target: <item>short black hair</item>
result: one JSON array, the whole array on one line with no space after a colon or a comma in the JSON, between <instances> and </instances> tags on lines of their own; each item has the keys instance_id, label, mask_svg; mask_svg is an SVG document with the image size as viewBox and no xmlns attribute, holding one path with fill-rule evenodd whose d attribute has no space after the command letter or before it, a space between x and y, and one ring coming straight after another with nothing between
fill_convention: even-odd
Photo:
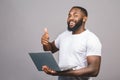
<instances>
[{"instance_id":1,"label":"short black hair","mask_svg":"<svg viewBox=\"0 0 120 80\"><path fill-rule=\"evenodd\" d=\"M81 10L86 17L88 16L88 13L86 9L82 7L78 6L74 6L71 8L77 8Z\"/></svg>"}]
</instances>

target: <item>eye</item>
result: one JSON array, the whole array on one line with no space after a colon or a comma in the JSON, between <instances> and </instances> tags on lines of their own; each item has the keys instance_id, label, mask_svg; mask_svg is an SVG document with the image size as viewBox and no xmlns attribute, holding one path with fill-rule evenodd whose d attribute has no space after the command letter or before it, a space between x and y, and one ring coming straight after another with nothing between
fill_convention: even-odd
<instances>
[{"instance_id":1,"label":"eye","mask_svg":"<svg viewBox=\"0 0 120 80\"><path fill-rule=\"evenodd\" d=\"M78 15L74 15L74 17L78 17Z\"/></svg>"},{"instance_id":2,"label":"eye","mask_svg":"<svg viewBox=\"0 0 120 80\"><path fill-rule=\"evenodd\" d=\"M68 16L69 17L71 17L70 13Z\"/></svg>"}]
</instances>

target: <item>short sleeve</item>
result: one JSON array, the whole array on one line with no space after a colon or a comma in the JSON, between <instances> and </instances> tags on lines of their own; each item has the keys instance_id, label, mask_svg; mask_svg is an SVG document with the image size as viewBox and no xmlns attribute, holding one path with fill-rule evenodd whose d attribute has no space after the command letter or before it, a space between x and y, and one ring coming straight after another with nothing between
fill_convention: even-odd
<instances>
[{"instance_id":1,"label":"short sleeve","mask_svg":"<svg viewBox=\"0 0 120 80\"><path fill-rule=\"evenodd\" d=\"M55 40L55 46L59 49L60 38L60 34Z\"/></svg>"},{"instance_id":2,"label":"short sleeve","mask_svg":"<svg viewBox=\"0 0 120 80\"><path fill-rule=\"evenodd\" d=\"M101 56L101 50L102 46L100 41L97 36L93 35L89 37L87 43L87 56L88 56L94 55Z\"/></svg>"}]
</instances>

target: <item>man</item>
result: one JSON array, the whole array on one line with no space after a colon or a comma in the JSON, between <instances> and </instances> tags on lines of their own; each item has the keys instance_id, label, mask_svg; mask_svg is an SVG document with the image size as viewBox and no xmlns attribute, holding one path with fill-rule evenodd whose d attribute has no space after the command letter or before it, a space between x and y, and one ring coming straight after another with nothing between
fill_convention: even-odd
<instances>
[{"instance_id":1,"label":"man","mask_svg":"<svg viewBox=\"0 0 120 80\"><path fill-rule=\"evenodd\" d=\"M59 65L61 69L64 69L64 67L69 67L67 68L71 67L76 67L72 69L71 70L58 72L54 70L51 69L47 66L46 65L42 67L43 71L48 74L50 75L59 76L59 80L91 80L91 77L94 77L98 75L100 67L101 59L101 44L98 38L95 34L91 32L87 29L86 30L85 25L88 15L87 10L83 8L78 6L73 6L69 12L67 22L68 26L68 30L67 30L58 36L57 39L52 42L49 42L49 35L47 29L45 29L45 32L41 39L41 42L45 51L50 51L54 53L54 52L59 51Z\"/></svg>"}]
</instances>

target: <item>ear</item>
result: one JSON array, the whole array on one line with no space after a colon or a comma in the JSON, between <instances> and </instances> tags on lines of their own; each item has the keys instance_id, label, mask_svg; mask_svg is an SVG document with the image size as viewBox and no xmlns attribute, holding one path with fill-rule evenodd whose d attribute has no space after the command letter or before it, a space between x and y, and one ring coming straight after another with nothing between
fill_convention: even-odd
<instances>
[{"instance_id":1,"label":"ear","mask_svg":"<svg viewBox=\"0 0 120 80\"><path fill-rule=\"evenodd\" d=\"M83 22L86 22L87 21L87 17L85 17L87 16L83 17Z\"/></svg>"}]
</instances>

